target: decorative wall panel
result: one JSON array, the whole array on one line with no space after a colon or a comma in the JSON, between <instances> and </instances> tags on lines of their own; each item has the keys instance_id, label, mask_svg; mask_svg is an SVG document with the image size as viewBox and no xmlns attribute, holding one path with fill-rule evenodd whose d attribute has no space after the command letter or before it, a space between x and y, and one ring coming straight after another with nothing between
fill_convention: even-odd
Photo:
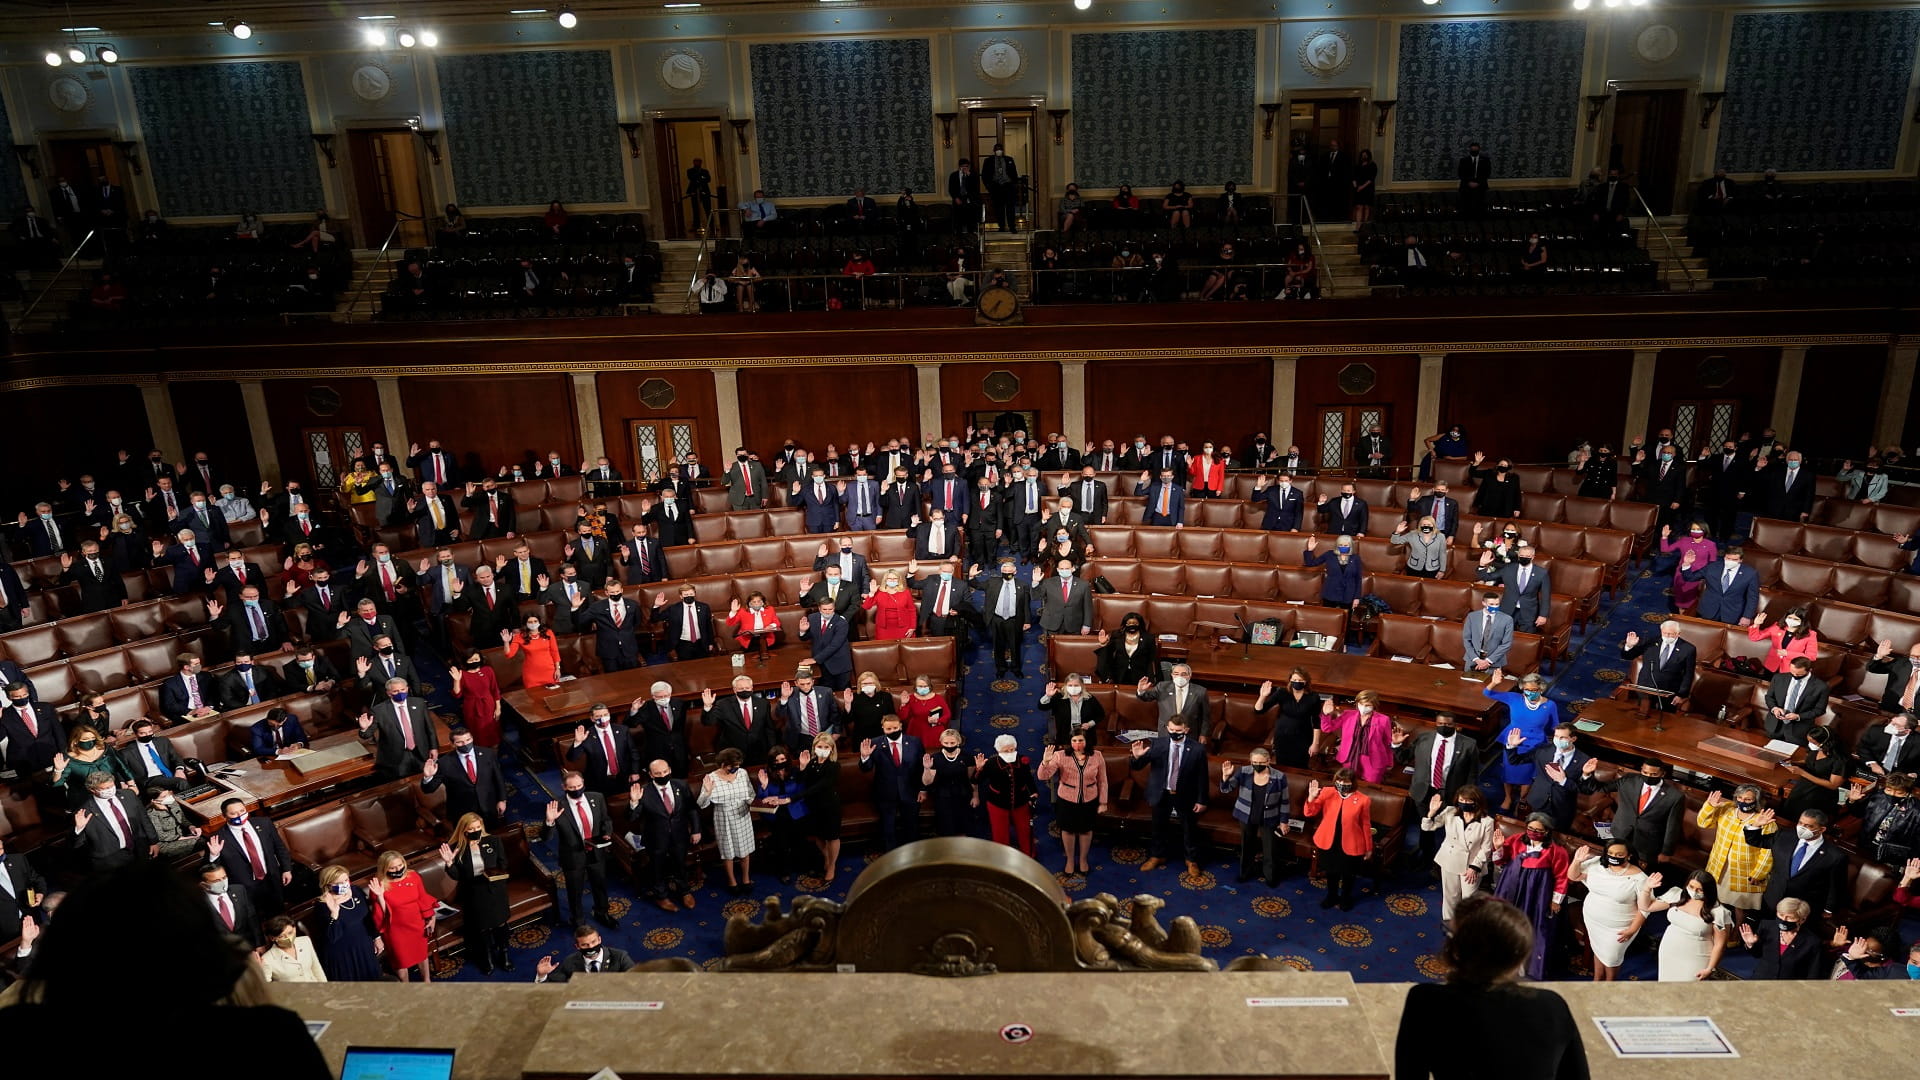
<instances>
[{"instance_id":1,"label":"decorative wall panel","mask_svg":"<svg viewBox=\"0 0 1920 1080\"><path fill-rule=\"evenodd\" d=\"M323 198L301 65L293 62L244 62L156 67L131 67L128 72L140 122L143 147L165 217L236 217L247 208L259 213L312 213L322 206Z\"/></svg>"},{"instance_id":2,"label":"decorative wall panel","mask_svg":"<svg viewBox=\"0 0 1920 1080\"><path fill-rule=\"evenodd\" d=\"M623 166L624 138L619 128L612 57L607 50L549 50L492 54L444 55L436 59L450 160L459 203L471 207L539 205L557 199L568 205L628 202Z\"/></svg>"},{"instance_id":3,"label":"decorative wall panel","mask_svg":"<svg viewBox=\"0 0 1920 1080\"><path fill-rule=\"evenodd\" d=\"M1110 188L1129 182L1144 194L1161 192L1177 178L1191 186L1216 186L1230 180L1246 183L1251 177L1255 100L1256 32L1248 29L1073 34L1072 43L1072 115L1074 181L1088 188Z\"/></svg>"},{"instance_id":4,"label":"decorative wall panel","mask_svg":"<svg viewBox=\"0 0 1920 1080\"><path fill-rule=\"evenodd\" d=\"M1392 174L1396 181L1452 180L1468 143L1478 140L1492 161L1494 178L1570 179L1574 172L1572 156L1580 125L1579 106L1587 23L1578 20L1468 19L1409 22L1401 26Z\"/></svg>"},{"instance_id":5,"label":"decorative wall panel","mask_svg":"<svg viewBox=\"0 0 1920 1080\"><path fill-rule=\"evenodd\" d=\"M771 197L846 196L863 187L877 196L909 188L920 193L935 190L930 58L926 39L835 40L752 45L749 52L761 181Z\"/></svg>"},{"instance_id":6,"label":"decorative wall panel","mask_svg":"<svg viewBox=\"0 0 1920 1080\"><path fill-rule=\"evenodd\" d=\"M1907 121L1905 107L1916 42L1920 37L1920 10L1830 11L1735 15L1731 31L1724 101L1720 110L1719 163L1736 172L1756 172L1772 167L1782 172L1890 170L1895 165L1900 135Z\"/></svg>"}]
</instances>

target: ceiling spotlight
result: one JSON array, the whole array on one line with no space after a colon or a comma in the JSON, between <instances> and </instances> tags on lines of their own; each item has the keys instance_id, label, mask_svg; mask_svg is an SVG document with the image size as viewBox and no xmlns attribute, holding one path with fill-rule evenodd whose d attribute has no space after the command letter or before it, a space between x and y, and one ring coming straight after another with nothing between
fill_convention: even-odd
<instances>
[{"instance_id":1,"label":"ceiling spotlight","mask_svg":"<svg viewBox=\"0 0 1920 1080\"><path fill-rule=\"evenodd\" d=\"M224 29L238 40L249 40L253 34L253 29L245 20L235 19L229 19L222 24Z\"/></svg>"},{"instance_id":2,"label":"ceiling spotlight","mask_svg":"<svg viewBox=\"0 0 1920 1080\"><path fill-rule=\"evenodd\" d=\"M362 32L363 40L368 46L381 47L387 43L386 30L376 27L367 27Z\"/></svg>"},{"instance_id":3,"label":"ceiling spotlight","mask_svg":"<svg viewBox=\"0 0 1920 1080\"><path fill-rule=\"evenodd\" d=\"M1423 3L1429 6L1437 5L1441 0L1423 0Z\"/></svg>"},{"instance_id":4,"label":"ceiling spotlight","mask_svg":"<svg viewBox=\"0 0 1920 1080\"><path fill-rule=\"evenodd\" d=\"M1621 6L1624 0L1604 0L1605 6L1609 8L1617 8Z\"/></svg>"},{"instance_id":5,"label":"ceiling spotlight","mask_svg":"<svg viewBox=\"0 0 1920 1080\"><path fill-rule=\"evenodd\" d=\"M408 30L403 29L398 32L398 43L404 48L411 48L415 47L417 40L414 34Z\"/></svg>"},{"instance_id":6,"label":"ceiling spotlight","mask_svg":"<svg viewBox=\"0 0 1920 1080\"><path fill-rule=\"evenodd\" d=\"M572 29L577 25L578 17L566 6L562 6L555 19L562 28Z\"/></svg>"},{"instance_id":7,"label":"ceiling spotlight","mask_svg":"<svg viewBox=\"0 0 1920 1080\"><path fill-rule=\"evenodd\" d=\"M1573 9L1581 11L1587 10L1591 5L1591 0L1573 0Z\"/></svg>"},{"instance_id":8,"label":"ceiling spotlight","mask_svg":"<svg viewBox=\"0 0 1920 1080\"><path fill-rule=\"evenodd\" d=\"M110 65L118 62L120 54L110 45L103 45L98 48L96 55L101 63Z\"/></svg>"},{"instance_id":9,"label":"ceiling spotlight","mask_svg":"<svg viewBox=\"0 0 1920 1080\"><path fill-rule=\"evenodd\" d=\"M1648 0L1630 0L1631 6L1638 7L1647 6Z\"/></svg>"},{"instance_id":10,"label":"ceiling spotlight","mask_svg":"<svg viewBox=\"0 0 1920 1080\"><path fill-rule=\"evenodd\" d=\"M418 33L418 40L420 45L424 47L431 48L436 47L439 39L435 32L428 30L423 30Z\"/></svg>"},{"instance_id":11,"label":"ceiling spotlight","mask_svg":"<svg viewBox=\"0 0 1920 1080\"><path fill-rule=\"evenodd\" d=\"M45 54L44 59L45 63L51 67L58 67L62 65L64 61L60 53L56 51L50 51Z\"/></svg>"},{"instance_id":12,"label":"ceiling spotlight","mask_svg":"<svg viewBox=\"0 0 1920 1080\"><path fill-rule=\"evenodd\" d=\"M80 64L85 62L87 58L85 51L76 45L70 46L66 53L67 59L76 64Z\"/></svg>"},{"instance_id":13,"label":"ceiling spotlight","mask_svg":"<svg viewBox=\"0 0 1920 1080\"><path fill-rule=\"evenodd\" d=\"M1092 5L1092 0L1074 0L1074 7L1078 10L1088 10Z\"/></svg>"}]
</instances>

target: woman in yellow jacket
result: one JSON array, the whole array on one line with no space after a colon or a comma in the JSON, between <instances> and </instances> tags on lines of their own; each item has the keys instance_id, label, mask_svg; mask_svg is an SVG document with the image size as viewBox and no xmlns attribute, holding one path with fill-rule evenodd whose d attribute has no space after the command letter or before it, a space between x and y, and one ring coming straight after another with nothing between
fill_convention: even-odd
<instances>
[{"instance_id":1,"label":"woman in yellow jacket","mask_svg":"<svg viewBox=\"0 0 1920 1080\"><path fill-rule=\"evenodd\" d=\"M1748 912L1759 911L1772 866L1771 846L1754 846L1746 842L1743 832L1750 827L1765 837L1773 835L1778 827L1772 810L1761 810L1761 791L1754 785L1739 785L1731 803L1718 791L1711 793L1698 812L1697 825L1701 830L1714 829L1714 840L1705 871L1716 879L1721 901L1731 909L1738 924Z\"/></svg>"}]
</instances>

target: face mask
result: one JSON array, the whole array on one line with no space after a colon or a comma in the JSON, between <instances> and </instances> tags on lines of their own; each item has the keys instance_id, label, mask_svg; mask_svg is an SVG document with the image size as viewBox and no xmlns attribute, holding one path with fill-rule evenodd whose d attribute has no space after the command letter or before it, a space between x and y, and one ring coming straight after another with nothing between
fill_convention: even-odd
<instances>
[{"instance_id":1,"label":"face mask","mask_svg":"<svg viewBox=\"0 0 1920 1080\"><path fill-rule=\"evenodd\" d=\"M379 648L378 652L384 657L392 657L395 653L395 648L391 646Z\"/></svg>"},{"instance_id":2,"label":"face mask","mask_svg":"<svg viewBox=\"0 0 1920 1080\"><path fill-rule=\"evenodd\" d=\"M1076 685L1071 685L1065 688L1065 693L1070 697L1077 697L1081 695L1083 691L1083 687Z\"/></svg>"},{"instance_id":3,"label":"face mask","mask_svg":"<svg viewBox=\"0 0 1920 1080\"><path fill-rule=\"evenodd\" d=\"M1418 530L1424 534L1432 533L1434 530L1434 526L1422 524Z\"/></svg>"},{"instance_id":4,"label":"face mask","mask_svg":"<svg viewBox=\"0 0 1920 1080\"><path fill-rule=\"evenodd\" d=\"M483 830L475 829L471 829L466 832L466 837L471 841L476 841L481 838L483 834Z\"/></svg>"},{"instance_id":5,"label":"face mask","mask_svg":"<svg viewBox=\"0 0 1920 1080\"><path fill-rule=\"evenodd\" d=\"M174 805L175 800L170 794L156 799L156 805L164 808L168 808Z\"/></svg>"},{"instance_id":6,"label":"face mask","mask_svg":"<svg viewBox=\"0 0 1920 1080\"><path fill-rule=\"evenodd\" d=\"M931 695L932 692L930 687L920 686L915 686L915 695L923 697Z\"/></svg>"},{"instance_id":7,"label":"face mask","mask_svg":"<svg viewBox=\"0 0 1920 1080\"><path fill-rule=\"evenodd\" d=\"M334 895L343 896L347 896L351 894L351 884L347 882L341 882L330 886L330 890Z\"/></svg>"},{"instance_id":8,"label":"face mask","mask_svg":"<svg viewBox=\"0 0 1920 1080\"><path fill-rule=\"evenodd\" d=\"M1796 630L1801 626L1801 621L1796 618L1789 618L1783 621L1787 629L1792 630Z\"/></svg>"},{"instance_id":9,"label":"face mask","mask_svg":"<svg viewBox=\"0 0 1920 1080\"><path fill-rule=\"evenodd\" d=\"M1176 675L1172 677L1173 684L1179 688L1184 688L1188 686L1190 681L1189 677L1185 676Z\"/></svg>"},{"instance_id":10,"label":"face mask","mask_svg":"<svg viewBox=\"0 0 1920 1080\"><path fill-rule=\"evenodd\" d=\"M388 553L382 553L377 556L379 562L384 564L391 562L391 555Z\"/></svg>"},{"instance_id":11,"label":"face mask","mask_svg":"<svg viewBox=\"0 0 1920 1080\"><path fill-rule=\"evenodd\" d=\"M1690 899L1697 900L1704 900L1705 896L1704 890L1697 888L1689 887L1686 892Z\"/></svg>"},{"instance_id":12,"label":"face mask","mask_svg":"<svg viewBox=\"0 0 1920 1080\"><path fill-rule=\"evenodd\" d=\"M1352 793L1355 789L1355 785L1348 783L1337 783L1335 786L1338 793L1342 795L1347 795Z\"/></svg>"},{"instance_id":13,"label":"face mask","mask_svg":"<svg viewBox=\"0 0 1920 1080\"><path fill-rule=\"evenodd\" d=\"M244 813L228 819L228 824L236 828L245 826L248 817Z\"/></svg>"},{"instance_id":14,"label":"face mask","mask_svg":"<svg viewBox=\"0 0 1920 1080\"><path fill-rule=\"evenodd\" d=\"M1612 867L1618 867L1626 864L1628 860L1627 856L1606 855L1604 858L1605 865Z\"/></svg>"},{"instance_id":15,"label":"face mask","mask_svg":"<svg viewBox=\"0 0 1920 1080\"><path fill-rule=\"evenodd\" d=\"M1799 839L1803 841L1811 841L1817 838L1819 834L1815 829L1805 825L1798 825L1796 828L1796 833Z\"/></svg>"},{"instance_id":16,"label":"face mask","mask_svg":"<svg viewBox=\"0 0 1920 1080\"><path fill-rule=\"evenodd\" d=\"M1070 579L1073 575L1073 569L1069 566L1062 565L1057 572L1059 577L1063 579Z\"/></svg>"},{"instance_id":17,"label":"face mask","mask_svg":"<svg viewBox=\"0 0 1920 1080\"><path fill-rule=\"evenodd\" d=\"M81 740L75 745L82 750L92 750L98 746L97 740Z\"/></svg>"},{"instance_id":18,"label":"face mask","mask_svg":"<svg viewBox=\"0 0 1920 1080\"><path fill-rule=\"evenodd\" d=\"M1184 731L1178 732L1170 732L1167 737L1172 741L1177 743L1184 741L1186 734Z\"/></svg>"},{"instance_id":19,"label":"face mask","mask_svg":"<svg viewBox=\"0 0 1920 1080\"><path fill-rule=\"evenodd\" d=\"M1436 725L1435 730L1436 735L1443 737L1452 737L1457 731L1457 727L1453 725Z\"/></svg>"},{"instance_id":20,"label":"face mask","mask_svg":"<svg viewBox=\"0 0 1920 1080\"><path fill-rule=\"evenodd\" d=\"M235 663L235 669L242 672L250 672L254 666L250 663Z\"/></svg>"},{"instance_id":21,"label":"face mask","mask_svg":"<svg viewBox=\"0 0 1920 1080\"><path fill-rule=\"evenodd\" d=\"M1016 570L1012 567L1001 567L1002 576L1009 579L1015 576Z\"/></svg>"},{"instance_id":22,"label":"face mask","mask_svg":"<svg viewBox=\"0 0 1920 1080\"><path fill-rule=\"evenodd\" d=\"M1537 702L1544 694L1538 690L1525 690L1522 694L1528 702Z\"/></svg>"},{"instance_id":23,"label":"face mask","mask_svg":"<svg viewBox=\"0 0 1920 1080\"><path fill-rule=\"evenodd\" d=\"M1130 636L1137 636L1142 632L1140 627L1137 625L1128 625L1125 629L1126 634Z\"/></svg>"},{"instance_id":24,"label":"face mask","mask_svg":"<svg viewBox=\"0 0 1920 1080\"><path fill-rule=\"evenodd\" d=\"M1371 705L1363 705L1356 706L1358 713L1363 716L1370 716L1373 712L1375 708Z\"/></svg>"},{"instance_id":25,"label":"face mask","mask_svg":"<svg viewBox=\"0 0 1920 1080\"><path fill-rule=\"evenodd\" d=\"M129 533L133 530L131 524L123 524L119 527L119 531L123 533Z\"/></svg>"},{"instance_id":26,"label":"face mask","mask_svg":"<svg viewBox=\"0 0 1920 1080\"><path fill-rule=\"evenodd\" d=\"M877 693L878 689L877 685L873 684L863 684L860 688L862 693L869 696L873 696Z\"/></svg>"},{"instance_id":27,"label":"face mask","mask_svg":"<svg viewBox=\"0 0 1920 1080\"><path fill-rule=\"evenodd\" d=\"M1689 534L1691 538L1698 539L1704 535L1701 530L1690 530Z\"/></svg>"},{"instance_id":28,"label":"face mask","mask_svg":"<svg viewBox=\"0 0 1920 1080\"><path fill-rule=\"evenodd\" d=\"M1525 835L1528 844L1535 847L1545 846L1546 838L1546 834L1529 830Z\"/></svg>"},{"instance_id":29,"label":"face mask","mask_svg":"<svg viewBox=\"0 0 1920 1080\"><path fill-rule=\"evenodd\" d=\"M1521 554L1515 556L1515 561L1518 563L1523 565L1530 564L1533 560L1532 556Z\"/></svg>"},{"instance_id":30,"label":"face mask","mask_svg":"<svg viewBox=\"0 0 1920 1080\"><path fill-rule=\"evenodd\" d=\"M407 694L405 691L399 691L391 695L393 701L398 704L406 702Z\"/></svg>"},{"instance_id":31,"label":"face mask","mask_svg":"<svg viewBox=\"0 0 1920 1080\"><path fill-rule=\"evenodd\" d=\"M580 789L565 789L565 794L571 799L580 799L584 797L584 788Z\"/></svg>"},{"instance_id":32,"label":"face mask","mask_svg":"<svg viewBox=\"0 0 1920 1080\"><path fill-rule=\"evenodd\" d=\"M149 734L147 735L137 736L137 741L144 745L152 742L153 736Z\"/></svg>"},{"instance_id":33,"label":"face mask","mask_svg":"<svg viewBox=\"0 0 1920 1080\"><path fill-rule=\"evenodd\" d=\"M1735 803L1737 811L1744 814L1749 814L1754 812L1757 808L1757 803L1743 801Z\"/></svg>"},{"instance_id":34,"label":"face mask","mask_svg":"<svg viewBox=\"0 0 1920 1080\"><path fill-rule=\"evenodd\" d=\"M953 574L949 571L941 571L940 578L943 582L951 580Z\"/></svg>"},{"instance_id":35,"label":"face mask","mask_svg":"<svg viewBox=\"0 0 1920 1080\"><path fill-rule=\"evenodd\" d=\"M226 895L229 887L229 882L225 880L220 880L214 882L206 883L203 888L210 894L216 896Z\"/></svg>"},{"instance_id":36,"label":"face mask","mask_svg":"<svg viewBox=\"0 0 1920 1080\"><path fill-rule=\"evenodd\" d=\"M1349 554L1352 550L1349 545L1339 545L1336 549L1337 553L1342 555Z\"/></svg>"}]
</instances>

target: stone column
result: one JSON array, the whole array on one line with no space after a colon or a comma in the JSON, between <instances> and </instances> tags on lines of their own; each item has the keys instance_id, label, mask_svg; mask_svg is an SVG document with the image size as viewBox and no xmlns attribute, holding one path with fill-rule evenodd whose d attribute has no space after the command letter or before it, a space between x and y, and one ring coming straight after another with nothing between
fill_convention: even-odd
<instances>
[{"instance_id":1,"label":"stone column","mask_svg":"<svg viewBox=\"0 0 1920 1080\"><path fill-rule=\"evenodd\" d=\"M385 435L385 443L390 454L402 461L408 457L410 445L406 420L397 376L379 375L373 376L378 396Z\"/></svg>"},{"instance_id":2,"label":"stone column","mask_svg":"<svg viewBox=\"0 0 1920 1080\"><path fill-rule=\"evenodd\" d=\"M944 433L940 384L940 363L916 363L919 429L922 433L931 432L937 440Z\"/></svg>"},{"instance_id":3,"label":"stone column","mask_svg":"<svg viewBox=\"0 0 1920 1080\"><path fill-rule=\"evenodd\" d=\"M577 372L572 374L572 394L580 438L581 460L591 462L607 453L597 390L597 376L590 372Z\"/></svg>"},{"instance_id":4,"label":"stone column","mask_svg":"<svg viewBox=\"0 0 1920 1080\"><path fill-rule=\"evenodd\" d=\"M1649 427L1657 349L1634 352L1623 433L1618 448L1623 452L1636 435L1644 437Z\"/></svg>"},{"instance_id":5,"label":"stone column","mask_svg":"<svg viewBox=\"0 0 1920 1080\"><path fill-rule=\"evenodd\" d=\"M257 469L262 480L278 484L282 478L282 470L272 436L271 419L267 408L262 379L244 379L238 381L256 459Z\"/></svg>"},{"instance_id":6,"label":"stone column","mask_svg":"<svg viewBox=\"0 0 1920 1080\"><path fill-rule=\"evenodd\" d=\"M1060 361L1062 411L1060 431L1070 445L1077 449L1083 446L1087 439L1086 362L1083 358Z\"/></svg>"},{"instance_id":7,"label":"stone column","mask_svg":"<svg viewBox=\"0 0 1920 1080\"><path fill-rule=\"evenodd\" d=\"M1441 429L1441 399L1445 354L1422 354L1417 395L1413 449L1414 458L1418 460L1423 454L1423 440Z\"/></svg>"},{"instance_id":8,"label":"stone column","mask_svg":"<svg viewBox=\"0 0 1920 1080\"><path fill-rule=\"evenodd\" d=\"M159 449L167 461L176 463L184 461L186 457L167 383L155 381L141 385L141 391L155 448Z\"/></svg>"},{"instance_id":9,"label":"stone column","mask_svg":"<svg viewBox=\"0 0 1920 1080\"><path fill-rule=\"evenodd\" d=\"M1296 382L1299 357L1290 355L1271 357L1271 408L1268 432L1271 443L1283 450L1294 441L1294 416L1296 404Z\"/></svg>"},{"instance_id":10,"label":"stone column","mask_svg":"<svg viewBox=\"0 0 1920 1080\"><path fill-rule=\"evenodd\" d=\"M1777 373L1771 419L1777 438L1786 445L1792 446L1791 432L1795 417L1807 350L1805 346L1782 347Z\"/></svg>"},{"instance_id":11,"label":"stone column","mask_svg":"<svg viewBox=\"0 0 1920 1080\"><path fill-rule=\"evenodd\" d=\"M714 367L712 371L715 388L716 409L719 428L719 450L721 462L732 462L735 448L744 445L738 384L739 369L731 367Z\"/></svg>"},{"instance_id":12,"label":"stone column","mask_svg":"<svg viewBox=\"0 0 1920 1080\"><path fill-rule=\"evenodd\" d=\"M1874 427L1874 446L1900 445L1908 410L1911 406L1915 387L1916 358L1920 356L1920 344L1901 344L1890 347Z\"/></svg>"}]
</instances>

